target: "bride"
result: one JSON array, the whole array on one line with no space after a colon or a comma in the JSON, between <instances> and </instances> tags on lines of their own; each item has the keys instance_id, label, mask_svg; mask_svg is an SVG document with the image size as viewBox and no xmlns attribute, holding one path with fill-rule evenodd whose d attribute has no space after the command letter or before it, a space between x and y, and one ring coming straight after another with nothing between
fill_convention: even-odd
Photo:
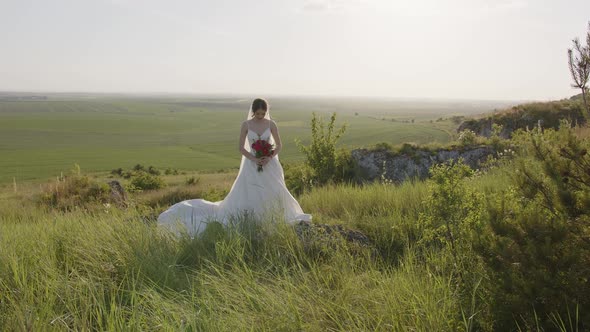
<instances>
[{"instance_id":1,"label":"bride","mask_svg":"<svg viewBox=\"0 0 590 332\"><path fill-rule=\"evenodd\" d=\"M298 221L311 222L311 215L303 213L299 204L290 193L285 185L283 169L278 159L278 155L282 148L281 141L276 123L270 117L269 107L266 100L258 98L252 102L246 121L242 122L239 141L239 149L242 155L238 176L235 180L228 195L222 201L212 202L201 199L193 199L180 202L170 207L158 217L158 223L176 230L185 227L189 234L195 236L202 232L210 222L218 222L227 225L245 215L260 219L279 218L289 223ZM265 157L256 157L251 144L260 139L268 142L274 146L271 156Z\"/></svg>"}]
</instances>

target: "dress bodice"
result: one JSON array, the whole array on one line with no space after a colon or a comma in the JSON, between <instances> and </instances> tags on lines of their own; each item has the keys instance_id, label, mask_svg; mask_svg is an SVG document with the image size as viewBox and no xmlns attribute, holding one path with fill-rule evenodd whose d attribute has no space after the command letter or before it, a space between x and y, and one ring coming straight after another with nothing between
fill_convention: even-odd
<instances>
[{"instance_id":1,"label":"dress bodice","mask_svg":"<svg viewBox=\"0 0 590 332\"><path fill-rule=\"evenodd\" d=\"M256 132L250 129L248 129L247 139L248 141L248 146L247 150L251 153L253 153L252 144L256 141L260 139L268 141L270 141L271 137L271 132L270 128L268 128L260 135Z\"/></svg>"},{"instance_id":2,"label":"dress bodice","mask_svg":"<svg viewBox=\"0 0 590 332\"><path fill-rule=\"evenodd\" d=\"M268 128L261 134L263 135L260 135L256 132L250 129L248 129L248 137L250 141L251 142L260 139L267 140L267 142L270 138L271 133L270 128Z\"/></svg>"}]
</instances>

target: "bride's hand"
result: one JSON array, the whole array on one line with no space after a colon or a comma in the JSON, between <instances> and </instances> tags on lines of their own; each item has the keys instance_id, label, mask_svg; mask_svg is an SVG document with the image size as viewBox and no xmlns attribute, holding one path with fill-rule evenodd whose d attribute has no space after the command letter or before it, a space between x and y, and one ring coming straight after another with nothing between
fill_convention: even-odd
<instances>
[{"instance_id":1,"label":"bride's hand","mask_svg":"<svg viewBox=\"0 0 590 332\"><path fill-rule=\"evenodd\" d=\"M260 163L263 167L264 166L270 161L270 157L265 157L267 156L260 158Z\"/></svg>"}]
</instances>

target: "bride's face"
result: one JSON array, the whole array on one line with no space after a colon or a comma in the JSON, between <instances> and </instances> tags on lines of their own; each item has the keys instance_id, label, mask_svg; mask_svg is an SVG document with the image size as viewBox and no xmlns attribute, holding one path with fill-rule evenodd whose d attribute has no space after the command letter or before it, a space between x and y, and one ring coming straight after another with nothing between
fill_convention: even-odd
<instances>
[{"instance_id":1,"label":"bride's face","mask_svg":"<svg viewBox=\"0 0 590 332\"><path fill-rule=\"evenodd\" d=\"M254 117L259 120L264 118L266 113L266 111L262 109L260 109L254 112Z\"/></svg>"}]
</instances>

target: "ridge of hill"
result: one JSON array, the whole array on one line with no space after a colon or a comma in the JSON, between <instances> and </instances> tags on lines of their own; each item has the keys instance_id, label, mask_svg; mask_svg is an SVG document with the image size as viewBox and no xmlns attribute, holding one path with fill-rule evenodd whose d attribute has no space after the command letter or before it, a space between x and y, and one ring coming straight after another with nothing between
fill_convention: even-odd
<instances>
[{"instance_id":1,"label":"ridge of hill","mask_svg":"<svg viewBox=\"0 0 590 332\"><path fill-rule=\"evenodd\" d=\"M532 128L539 125L545 128L552 128L557 129L561 120L565 119L569 121L573 124L584 125L587 121L585 116L580 94L567 99L547 102L533 102L521 104L489 114L485 114L478 118L474 118L463 121L457 129L458 133L466 130L470 130L480 136L491 137L493 124L502 126L500 137L509 138L515 130L520 129Z\"/></svg>"}]
</instances>

